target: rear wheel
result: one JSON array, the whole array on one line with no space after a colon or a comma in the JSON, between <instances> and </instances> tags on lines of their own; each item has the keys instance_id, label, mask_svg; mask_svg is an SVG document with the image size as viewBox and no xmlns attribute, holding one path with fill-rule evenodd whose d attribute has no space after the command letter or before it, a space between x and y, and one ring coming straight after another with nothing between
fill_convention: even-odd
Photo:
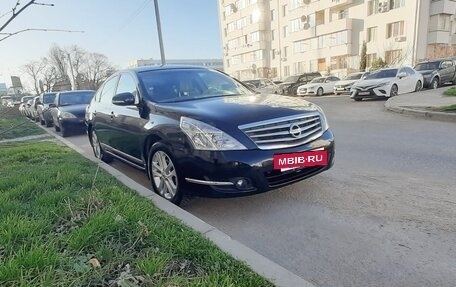
<instances>
[{"instance_id":1,"label":"rear wheel","mask_svg":"<svg viewBox=\"0 0 456 287\"><path fill-rule=\"evenodd\" d=\"M415 92L417 92L421 90L422 88L422 83L419 79L419 81L417 81L415 88Z\"/></svg>"},{"instance_id":2,"label":"rear wheel","mask_svg":"<svg viewBox=\"0 0 456 287\"><path fill-rule=\"evenodd\" d=\"M353 98L354 101L362 101L362 98Z\"/></svg>"},{"instance_id":3,"label":"rear wheel","mask_svg":"<svg viewBox=\"0 0 456 287\"><path fill-rule=\"evenodd\" d=\"M151 184L155 192L169 201L177 205L181 202L183 195L181 184L181 179L175 165L175 161L173 155L165 145L161 143L156 143L151 147L148 158L148 170Z\"/></svg>"},{"instance_id":4,"label":"rear wheel","mask_svg":"<svg viewBox=\"0 0 456 287\"><path fill-rule=\"evenodd\" d=\"M439 78L435 77L431 82L430 87L432 89L437 89L439 86Z\"/></svg>"},{"instance_id":5,"label":"rear wheel","mask_svg":"<svg viewBox=\"0 0 456 287\"><path fill-rule=\"evenodd\" d=\"M91 134L90 141L94 154L94 156L104 162L108 163L112 161L112 157L109 155L104 153L97 136L94 130L91 130L90 136Z\"/></svg>"}]
</instances>

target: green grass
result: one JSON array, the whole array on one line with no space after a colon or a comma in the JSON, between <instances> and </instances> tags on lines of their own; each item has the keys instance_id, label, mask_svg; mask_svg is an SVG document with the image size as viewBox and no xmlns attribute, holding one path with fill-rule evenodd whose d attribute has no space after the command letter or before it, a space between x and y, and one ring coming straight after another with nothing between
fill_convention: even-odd
<instances>
[{"instance_id":1,"label":"green grass","mask_svg":"<svg viewBox=\"0 0 456 287\"><path fill-rule=\"evenodd\" d=\"M456 104L453 105L445 106L434 108L434 110L442 112L452 112L456 113Z\"/></svg>"},{"instance_id":2,"label":"green grass","mask_svg":"<svg viewBox=\"0 0 456 287\"><path fill-rule=\"evenodd\" d=\"M17 109L17 107L13 108L5 108L3 107L0 111L0 140L10 139L15 138L36 135L44 134L45 132L24 116L17 115L17 112L13 109Z\"/></svg>"},{"instance_id":3,"label":"green grass","mask_svg":"<svg viewBox=\"0 0 456 287\"><path fill-rule=\"evenodd\" d=\"M0 286L212 286L222 287L255 286L273 286L269 282L252 271L244 264L235 260L197 233L158 209L149 201L137 195L94 164L68 148L49 142L22 142L0 145ZM88 261L97 258L101 266L95 267Z\"/></svg>"},{"instance_id":4,"label":"green grass","mask_svg":"<svg viewBox=\"0 0 456 287\"><path fill-rule=\"evenodd\" d=\"M456 96L456 87L452 87L442 93L446 96Z\"/></svg>"}]
</instances>

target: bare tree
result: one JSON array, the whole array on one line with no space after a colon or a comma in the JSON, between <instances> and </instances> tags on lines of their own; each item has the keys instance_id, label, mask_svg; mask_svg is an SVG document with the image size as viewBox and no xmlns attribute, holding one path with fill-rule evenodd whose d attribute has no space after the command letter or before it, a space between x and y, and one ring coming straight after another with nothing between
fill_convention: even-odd
<instances>
[{"instance_id":1,"label":"bare tree","mask_svg":"<svg viewBox=\"0 0 456 287\"><path fill-rule=\"evenodd\" d=\"M55 44L49 51L49 59L50 63L54 66L56 73L57 71L57 76L55 85L58 90L66 90L71 89L71 85L70 78L68 72L68 64L66 58L66 54L64 50Z\"/></svg>"},{"instance_id":2,"label":"bare tree","mask_svg":"<svg viewBox=\"0 0 456 287\"><path fill-rule=\"evenodd\" d=\"M58 78L58 74L55 68L51 63L45 56L41 61L43 62L44 68L41 72L41 79L40 79L43 86L43 91L46 92L51 92Z\"/></svg>"},{"instance_id":3,"label":"bare tree","mask_svg":"<svg viewBox=\"0 0 456 287\"><path fill-rule=\"evenodd\" d=\"M45 65L40 61L31 61L23 66L22 69L26 74L32 78L34 85L35 92L37 95L40 94L39 78L42 71L45 67Z\"/></svg>"},{"instance_id":4,"label":"bare tree","mask_svg":"<svg viewBox=\"0 0 456 287\"><path fill-rule=\"evenodd\" d=\"M65 48L64 51L66 55L66 59L68 63L69 74L73 90L82 88L82 84L81 80L83 77L83 66L86 61L88 55L87 51L84 50L76 45L72 45L72 46Z\"/></svg>"},{"instance_id":5,"label":"bare tree","mask_svg":"<svg viewBox=\"0 0 456 287\"><path fill-rule=\"evenodd\" d=\"M85 65L85 79L87 83L87 88L92 89L97 89L105 79L115 72L115 69L109 61L105 55L97 53L90 53L88 56L87 61Z\"/></svg>"}]
</instances>

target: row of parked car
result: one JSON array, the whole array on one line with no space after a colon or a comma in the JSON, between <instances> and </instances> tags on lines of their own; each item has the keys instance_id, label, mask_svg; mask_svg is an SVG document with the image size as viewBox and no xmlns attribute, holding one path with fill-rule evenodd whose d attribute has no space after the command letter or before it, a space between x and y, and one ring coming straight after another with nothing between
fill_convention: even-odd
<instances>
[{"instance_id":1,"label":"row of parked car","mask_svg":"<svg viewBox=\"0 0 456 287\"><path fill-rule=\"evenodd\" d=\"M25 96L21 98L21 102L19 106L19 110L22 115L26 116L32 120L48 127L54 127L57 132L61 132L62 136L65 137L75 132L86 130L84 121L86 109L92 98L95 92L91 90L78 90L74 91L69 91L42 93L40 96Z\"/></svg>"},{"instance_id":2,"label":"row of parked car","mask_svg":"<svg viewBox=\"0 0 456 287\"><path fill-rule=\"evenodd\" d=\"M456 59L452 58L445 58L431 61L422 62L416 65L414 68L406 66L395 68L386 68L371 72L360 72L349 74L343 79L333 76L322 76L319 72L307 73L288 77L284 82L279 83L265 80L266 79L257 80L258 86L254 89L259 92L272 92L283 95L302 96L321 96L325 94L334 93L335 95L344 94L350 94L351 98L356 101L360 101L364 98L389 97L404 93L422 90L423 87L435 89L444 84L456 82ZM255 80L246 81L249 85Z\"/></svg>"}]
</instances>

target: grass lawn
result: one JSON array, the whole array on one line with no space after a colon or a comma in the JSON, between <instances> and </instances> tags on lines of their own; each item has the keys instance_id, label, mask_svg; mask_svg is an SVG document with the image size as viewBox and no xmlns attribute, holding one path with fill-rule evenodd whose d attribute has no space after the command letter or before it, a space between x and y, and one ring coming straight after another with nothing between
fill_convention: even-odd
<instances>
[{"instance_id":1,"label":"grass lawn","mask_svg":"<svg viewBox=\"0 0 456 287\"><path fill-rule=\"evenodd\" d=\"M435 108L435 110L443 112L455 112L456 114L456 104L452 105L446 106Z\"/></svg>"},{"instance_id":2,"label":"grass lawn","mask_svg":"<svg viewBox=\"0 0 456 287\"><path fill-rule=\"evenodd\" d=\"M45 133L42 129L37 128L36 125L24 116L17 115L17 113L12 112L12 109L17 109L17 107L13 108L5 108L3 107L0 111L0 140L10 139L15 138L34 135L37 135Z\"/></svg>"},{"instance_id":3,"label":"grass lawn","mask_svg":"<svg viewBox=\"0 0 456 287\"><path fill-rule=\"evenodd\" d=\"M0 145L0 286L119 286L123 287L146 286L212 286L216 287L231 286L273 286L269 282L252 271L246 265L235 260L200 235L158 209L149 201L139 196L91 162L70 149L51 142L23 142Z\"/></svg>"},{"instance_id":4,"label":"grass lawn","mask_svg":"<svg viewBox=\"0 0 456 287\"><path fill-rule=\"evenodd\" d=\"M446 96L456 96L456 87L452 87L442 93Z\"/></svg>"}]
</instances>

